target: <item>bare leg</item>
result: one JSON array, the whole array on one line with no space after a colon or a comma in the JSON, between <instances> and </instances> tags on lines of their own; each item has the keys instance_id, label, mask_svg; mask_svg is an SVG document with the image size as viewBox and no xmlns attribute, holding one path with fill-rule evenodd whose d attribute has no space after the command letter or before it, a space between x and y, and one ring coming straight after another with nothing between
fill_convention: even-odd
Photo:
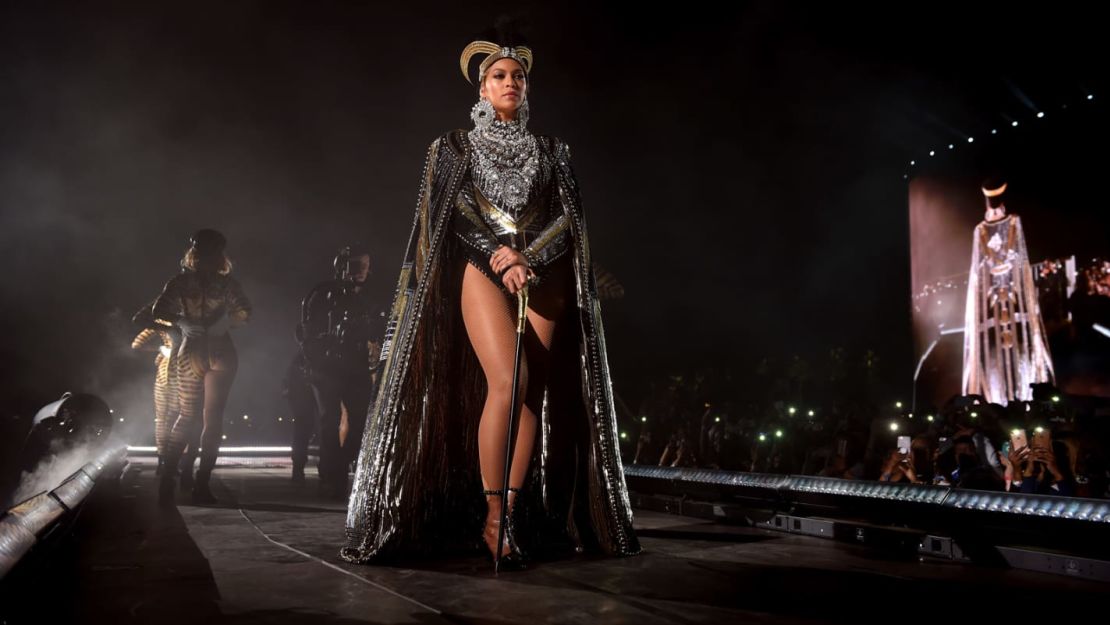
<instances>
[{"instance_id":1,"label":"bare leg","mask_svg":"<svg viewBox=\"0 0 1110 625\"><path fill-rule=\"evenodd\" d=\"M225 407L237 369L237 357L233 349L226 349L211 361L211 368L204 377L203 430L201 434L201 449L200 462L195 479L193 495L195 500L214 502L209 487L209 479L216 462L221 442Z\"/></svg>"},{"instance_id":2,"label":"bare leg","mask_svg":"<svg viewBox=\"0 0 1110 625\"><path fill-rule=\"evenodd\" d=\"M468 264L464 272L461 301L463 320L470 340L486 378L488 391L479 426L479 455L483 487L488 490L500 489L504 478L504 458L509 407L512 400L512 381L516 335L515 302L509 299L480 271ZM529 329L524 342L524 358L521 365L518 393L519 422L508 483L514 488L520 488L526 479L538 425L537 413L540 409L547 377L547 361L556 324L564 304L561 289L550 288L533 299L528 310ZM501 502L496 496L488 499L487 529L491 524L491 519L499 518ZM491 541L496 544L496 531Z\"/></svg>"},{"instance_id":3,"label":"bare leg","mask_svg":"<svg viewBox=\"0 0 1110 625\"><path fill-rule=\"evenodd\" d=\"M499 489L503 480L503 468L508 414L511 400L515 342L515 305L485 276L468 263L464 271L461 301L463 319L469 339L485 375L488 390L479 425L479 446L480 466L484 489ZM514 447L510 486L518 487L522 485L536 428L536 415L525 406L520 412L519 427ZM526 358L521 364L518 401L522 405L529 375L529 364ZM525 470L516 470L522 464Z\"/></svg>"}]
</instances>

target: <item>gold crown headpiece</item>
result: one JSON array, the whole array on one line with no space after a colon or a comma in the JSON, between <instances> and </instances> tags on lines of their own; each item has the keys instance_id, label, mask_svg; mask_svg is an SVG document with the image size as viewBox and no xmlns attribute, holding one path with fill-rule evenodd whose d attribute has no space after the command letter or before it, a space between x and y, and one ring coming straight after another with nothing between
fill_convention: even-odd
<instances>
[{"instance_id":1,"label":"gold crown headpiece","mask_svg":"<svg viewBox=\"0 0 1110 625\"><path fill-rule=\"evenodd\" d=\"M480 54L487 55L479 67L479 83L483 79L486 72L493 63L504 58L511 58L520 63L526 74L530 73L533 61L532 50L524 46L511 47L503 46L487 41L473 41L463 51L460 58L460 67L468 82L472 82L469 73L469 63L474 56Z\"/></svg>"},{"instance_id":2,"label":"gold crown headpiece","mask_svg":"<svg viewBox=\"0 0 1110 625\"><path fill-rule=\"evenodd\" d=\"M1003 183L999 187L991 189L986 187L987 186L982 187L982 191L985 197L989 198L993 198L997 197L1001 195L1005 192L1007 188L1007 184Z\"/></svg>"}]
</instances>

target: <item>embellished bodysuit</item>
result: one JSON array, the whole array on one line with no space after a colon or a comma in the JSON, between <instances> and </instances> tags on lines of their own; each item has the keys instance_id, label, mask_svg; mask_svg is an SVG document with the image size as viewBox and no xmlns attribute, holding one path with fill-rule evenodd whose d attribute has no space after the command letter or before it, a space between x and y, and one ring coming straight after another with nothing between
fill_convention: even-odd
<instances>
[{"instance_id":1,"label":"embellished bodysuit","mask_svg":"<svg viewBox=\"0 0 1110 625\"><path fill-rule=\"evenodd\" d=\"M535 276L531 283L534 287L541 284L552 264L566 253L570 246L568 225L554 181L554 159L544 140L533 136L518 123L495 121L488 130L476 129L470 132L471 164L455 202L453 225L467 261L481 271L507 294L506 288L490 266L490 257L502 244L521 251Z\"/></svg>"}]
</instances>

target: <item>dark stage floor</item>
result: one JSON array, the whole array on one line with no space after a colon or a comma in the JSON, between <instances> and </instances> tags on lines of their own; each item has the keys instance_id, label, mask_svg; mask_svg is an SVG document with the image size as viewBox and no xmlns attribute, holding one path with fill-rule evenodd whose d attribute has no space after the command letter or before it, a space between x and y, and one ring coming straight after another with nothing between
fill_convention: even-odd
<instances>
[{"instance_id":1,"label":"dark stage floor","mask_svg":"<svg viewBox=\"0 0 1110 625\"><path fill-rule=\"evenodd\" d=\"M124 473L119 493L100 491L84 512L75 537L58 554L39 602L51 622L112 623L662 623L965 622L974 615L1028 614L1039 606L1063 614L1105 604L1106 584L1028 572L937 561L895 561L860 546L641 511L635 517L645 551L641 556L623 559L583 558L540 564L527 571L495 576L482 557L413 564L413 568L352 566L336 558L343 536L344 506L318 496L313 470L306 484L292 484L286 467L218 468L214 493L228 504L209 508L180 504L175 512L156 509L153 465L139 458Z\"/></svg>"}]
</instances>

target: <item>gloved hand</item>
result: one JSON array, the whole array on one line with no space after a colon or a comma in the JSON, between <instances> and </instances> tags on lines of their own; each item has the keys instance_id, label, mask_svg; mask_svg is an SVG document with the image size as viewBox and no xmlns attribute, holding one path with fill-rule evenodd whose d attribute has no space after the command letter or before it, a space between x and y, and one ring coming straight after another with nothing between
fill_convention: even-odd
<instances>
[{"instance_id":1,"label":"gloved hand","mask_svg":"<svg viewBox=\"0 0 1110 625\"><path fill-rule=\"evenodd\" d=\"M192 321L185 319L179 319L176 323L185 338L194 338L204 336L206 332L205 326L201 323Z\"/></svg>"}]
</instances>

